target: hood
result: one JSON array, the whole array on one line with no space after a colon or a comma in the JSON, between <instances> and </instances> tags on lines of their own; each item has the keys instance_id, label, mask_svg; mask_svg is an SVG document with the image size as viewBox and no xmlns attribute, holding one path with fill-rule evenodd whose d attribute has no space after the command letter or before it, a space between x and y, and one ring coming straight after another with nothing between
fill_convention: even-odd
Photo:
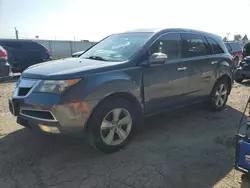
<instances>
[{"instance_id":1,"label":"hood","mask_svg":"<svg viewBox=\"0 0 250 188\"><path fill-rule=\"evenodd\" d=\"M78 58L69 58L65 59L59 60L44 62L46 63L42 63L31 66L25 70L22 74L22 77L38 79L69 79L80 78L87 74L89 74L101 72L106 71L113 70L117 68L117 66L124 65L124 62L111 62L95 60Z\"/></svg>"}]
</instances>

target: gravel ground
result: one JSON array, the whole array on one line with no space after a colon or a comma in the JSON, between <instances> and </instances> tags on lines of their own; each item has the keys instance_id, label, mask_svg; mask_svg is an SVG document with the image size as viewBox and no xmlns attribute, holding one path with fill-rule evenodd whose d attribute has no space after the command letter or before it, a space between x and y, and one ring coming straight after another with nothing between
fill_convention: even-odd
<instances>
[{"instance_id":1,"label":"gravel ground","mask_svg":"<svg viewBox=\"0 0 250 188\"><path fill-rule=\"evenodd\" d=\"M128 188L140 187L157 188L161 187L178 188L235 187L250 188L247 177L241 180L241 174L233 169L234 153L234 135L243 109L249 95L250 87L250 83L245 83L241 85L235 84L226 107L223 111L214 113L207 111L202 104L146 119L140 133L134 138L126 149L110 155L105 155L100 153L88 145L84 140L77 138L59 137L48 137L37 134L28 129L23 128L15 123L15 119L8 111L7 100L11 95L16 82L0 83L0 188L42 188L46 187L55 188L74 188L111 187Z\"/></svg>"}]
</instances>

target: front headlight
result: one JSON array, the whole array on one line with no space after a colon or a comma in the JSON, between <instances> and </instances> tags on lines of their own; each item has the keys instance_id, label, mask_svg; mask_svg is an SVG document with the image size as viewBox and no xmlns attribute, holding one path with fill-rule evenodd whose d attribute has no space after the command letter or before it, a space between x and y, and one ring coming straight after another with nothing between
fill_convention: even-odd
<instances>
[{"instance_id":1,"label":"front headlight","mask_svg":"<svg viewBox=\"0 0 250 188\"><path fill-rule=\"evenodd\" d=\"M38 91L41 92L46 92L60 94L67 90L70 86L74 85L80 81L80 79L74 79L72 80L47 80L43 81L39 87Z\"/></svg>"}]
</instances>

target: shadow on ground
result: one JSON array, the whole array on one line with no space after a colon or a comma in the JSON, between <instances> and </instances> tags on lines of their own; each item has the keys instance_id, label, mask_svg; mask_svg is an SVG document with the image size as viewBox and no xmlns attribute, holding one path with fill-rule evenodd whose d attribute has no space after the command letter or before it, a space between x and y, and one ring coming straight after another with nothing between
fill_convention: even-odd
<instances>
[{"instance_id":1,"label":"shadow on ground","mask_svg":"<svg viewBox=\"0 0 250 188\"><path fill-rule=\"evenodd\" d=\"M212 187L233 168L235 143L234 136L241 114L242 113L228 106L223 111L214 113L208 111L201 105L196 105L191 107L182 109L145 119L144 124L140 127L136 137L131 142L127 148L114 154L106 155L99 152L89 145L84 140L77 138L59 137L47 137L36 134L28 129L23 129L12 133L0 139L0 184L4 187L47 187L49 186L61 188L66 187L82 187L86 188L93 187L147 187L151 188L158 187L184 187L188 188L199 187Z\"/></svg>"}]
</instances>

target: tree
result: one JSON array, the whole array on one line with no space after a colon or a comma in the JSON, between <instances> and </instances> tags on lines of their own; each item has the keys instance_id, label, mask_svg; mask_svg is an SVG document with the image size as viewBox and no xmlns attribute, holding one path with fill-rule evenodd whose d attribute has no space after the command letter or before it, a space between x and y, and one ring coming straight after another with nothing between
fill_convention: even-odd
<instances>
[{"instance_id":1,"label":"tree","mask_svg":"<svg viewBox=\"0 0 250 188\"><path fill-rule=\"evenodd\" d=\"M248 40L248 38L246 34L245 34L243 38L242 37L243 42L249 41Z\"/></svg>"},{"instance_id":2,"label":"tree","mask_svg":"<svg viewBox=\"0 0 250 188\"><path fill-rule=\"evenodd\" d=\"M228 40L226 36L223 38L224 43L225 42Z\"/></svg>"},{"instance_id":3,"label":"tree","mask_svg":"<svg viewBox=\"0 0 250 188\"><path fill-rule=\"evenodd\" d=\"M243 37L239 34L235 34L237 35L234 35L234 41L240 41L242 38Z\"/></svg>"}]
</instances>

